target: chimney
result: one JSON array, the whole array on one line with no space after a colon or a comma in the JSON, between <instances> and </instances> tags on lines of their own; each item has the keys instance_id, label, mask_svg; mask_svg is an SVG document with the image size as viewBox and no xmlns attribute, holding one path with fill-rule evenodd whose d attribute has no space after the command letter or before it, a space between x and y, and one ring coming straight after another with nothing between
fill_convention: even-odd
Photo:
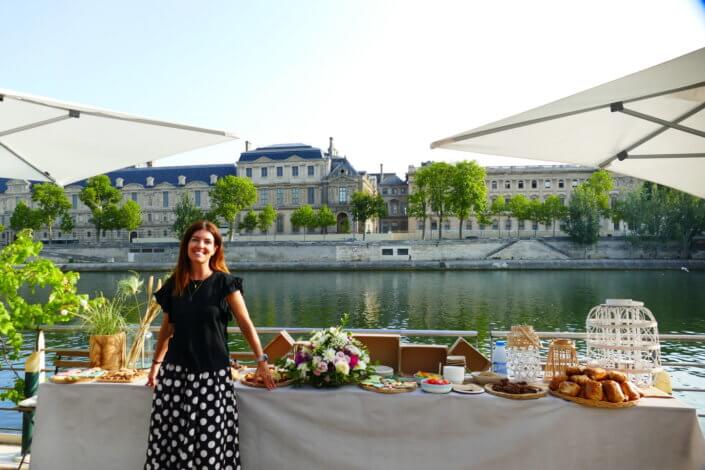
<instances>
[{"instance_id":1,"label":"chimney","mask_svg":"<svg viewBox=\"0 0 705 470\"><path fill-rule=\"evenodd\" d=\"M333 157L334 148L333 145L333 137L329 137L329 146L328 153L330 157Z\"/></svg>"},{"instance_id":2,"label":"chimney","mask_svg":"<svg viewBox=\"0 0 705 470\"><path fill-rule=\"evenodd\" d=\"M246 140L245 143L245 151L248 152L249 150L250 145L250 141Z\"/></svg>"},{"instance_id":3,"label":"chimney","mask_svg":"<svg viewBox=\"0 0 705 470\"><path fill-rule=\"evenodd\" d=\"M147 167L153 167L153 161L149 161L146 163Z\"/></svg>"},{"instance_id":4,"label":"chimney","mask_svg":"<svg viewBox=\"0 0 705 470\"><path fill-rule=\"evenodd\" d=\"M381 162L380 165L380 180L379 178L380 184L384 178L383 168L383 164Z\"/></svg>"}]
</instances>

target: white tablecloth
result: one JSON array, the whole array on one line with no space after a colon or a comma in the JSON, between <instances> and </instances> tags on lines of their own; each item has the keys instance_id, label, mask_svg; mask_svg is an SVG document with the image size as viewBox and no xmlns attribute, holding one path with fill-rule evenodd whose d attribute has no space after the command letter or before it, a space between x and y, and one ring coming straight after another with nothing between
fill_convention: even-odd
<instances>
[{"instance_id":1,"label":"white tablecloth","mask_svg":"<svg viewBox=\"0 0 705 470\"><path fill-rule=\"evenodd\" d=\"M299 469L419 469L440 468L444 470L463 469L701 469L705 468L705 444L695 410L674 399L645 399L635 409L611 410L586 408L551 397L528 401L514 401L491 396L432 395L419 392L397 395L380 395L349 386L334 390L284 388L271 392L238 385L241 451L244 470ZM32 455L32 470L91 469L141 469L144 461L152 391L140 385L88 384L61 385L41 384Z\"/></svg>"}]
</instances>

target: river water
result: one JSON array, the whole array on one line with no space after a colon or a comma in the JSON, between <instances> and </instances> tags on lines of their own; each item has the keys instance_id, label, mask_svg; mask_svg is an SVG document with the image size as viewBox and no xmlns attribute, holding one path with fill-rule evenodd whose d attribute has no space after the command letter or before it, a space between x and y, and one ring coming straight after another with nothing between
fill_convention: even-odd
<instances>
[{"instance_id":1,"label":"river water","mask_svg":"<svg viewBox=\"0 0 705 470\"><path fill-rule=\"evenodd\" d=\"M537 331L585 331L585 319L590 308L609 298L629 298L643 301L656 317L660 333L705 333L705 272L663 271L501 271L398 272L243 272L245 297L252 318L257 326L306 327L323 327L337 324L343 312L350 315L350 328L391 328L477 330L480 335L480 347L488 349L487 332L491 330L505 330L515 323L532 324ZM111 273L82 273L79 285L80 292L112 295L118 280L130 274L126 272ZM672 361L705 362L705 343L663 343L663 360ZM705 388L705 369L672 371L675 384ZM88 347L83 335L48 335L48 346ZM0 413L0 427L19 422L17 413ZM705 399L691 393L685 399L705 409ZM243 348L242 340L236 335L231 340L232 349ZM4 373L1 382L9 383L9 375ZM407 338L412 341L430 341L422 338ZM140 274L163 276L164 272ZM450 338L434 342L453 342Z\"/></svg>"}]
</instances>

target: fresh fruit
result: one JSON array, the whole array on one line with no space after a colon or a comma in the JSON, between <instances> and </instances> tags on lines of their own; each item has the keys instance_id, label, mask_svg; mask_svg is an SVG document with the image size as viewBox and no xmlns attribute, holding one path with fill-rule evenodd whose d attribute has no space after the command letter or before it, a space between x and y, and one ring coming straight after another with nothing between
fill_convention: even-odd
<instances>
[{"instance_id":1,"label":"fresh fruit","mask_svg":"<svg viewBox=\"0 0 705 470\"><path fill-rule=\"evenodd\" d=\"M431 378L426 380L426 383L433 385L448 385L450 382L448 380L440 378Z\"/></svg>"}]
</instances>

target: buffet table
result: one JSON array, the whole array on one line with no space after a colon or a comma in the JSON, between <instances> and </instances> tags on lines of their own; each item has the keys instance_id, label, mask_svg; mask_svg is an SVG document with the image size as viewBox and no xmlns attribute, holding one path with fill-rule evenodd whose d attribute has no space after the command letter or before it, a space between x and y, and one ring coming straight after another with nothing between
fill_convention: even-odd
<instances>
[{"instance_id":1,"label":"buffet table","mask_svg":"<svg viewBox=\"0 0 705 470\"><path fill-rule=\"evenodd\" d=\"M382 395L351 387L329 390L283 388L271 392L238 385L241 450L244 470L332 468L339 470L380 468L395 469L577 469L621 469L628 468L705 469L705 444L695 410L674 399L645 399L635 408L616 410L587 408L552 397L526 401L509 400L488 395L435 395L418 392L395 395ZM144 461L152 391L141 385L89 384L60 385L41 384L32 455L32 470L90 469L141 469Z\"/></svg>"}]
</instances>

